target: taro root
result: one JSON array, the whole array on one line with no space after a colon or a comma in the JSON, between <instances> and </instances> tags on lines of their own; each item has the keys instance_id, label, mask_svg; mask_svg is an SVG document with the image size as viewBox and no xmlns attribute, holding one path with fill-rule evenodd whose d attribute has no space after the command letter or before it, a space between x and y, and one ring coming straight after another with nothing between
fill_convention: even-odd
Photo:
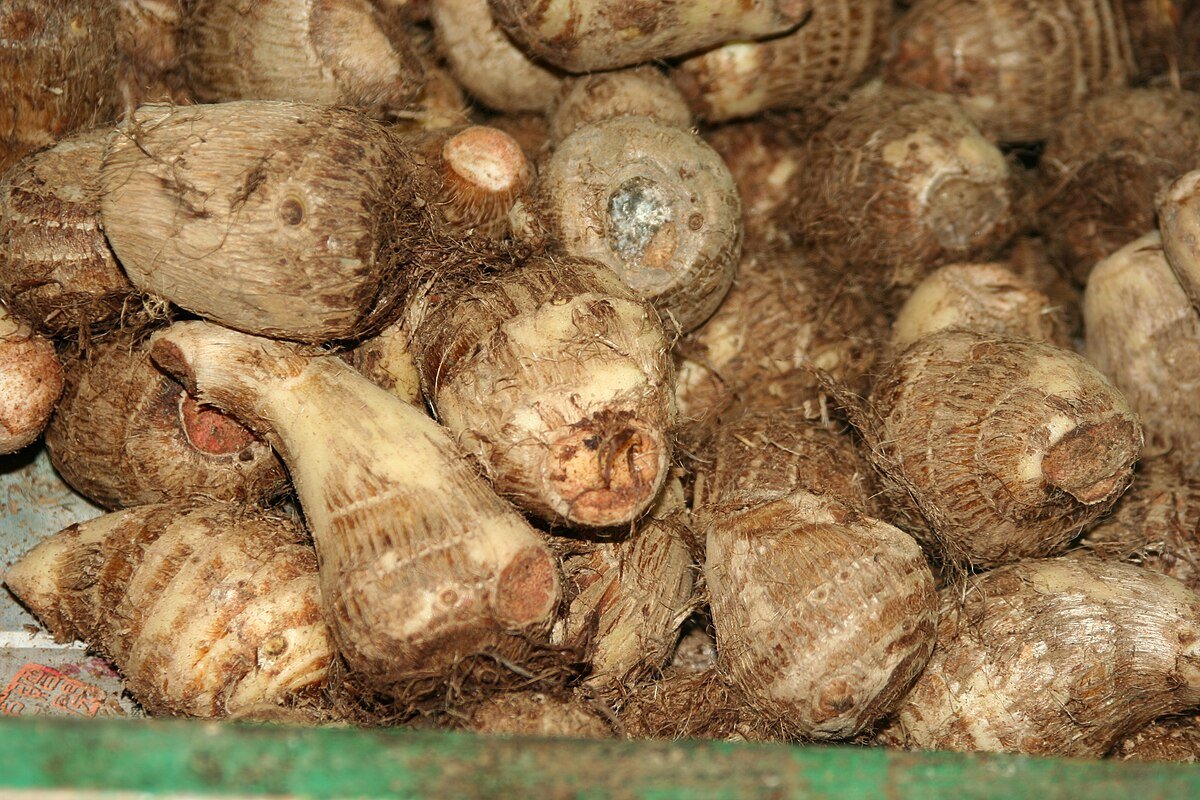
<instances>
[{"instance_id":1,"label":"taro root","mask_svg":"<svg viewBox=\"0 0 1200 800\"><path fill-rule=\"evenodd\" d=\"M4 99L0 104L0 174L30 151L47 146L64 135L114 120L121 108L120 79L121 56L116 46L118 14L116 0L10 0L0 7L0 81Z\"/></svg>"},{"instance_id":2,"label":"taro root","mask_svg":"<svg viewBox=\"0 0 1200 800\"><path fill-rule=\"evenodd\" d=\"M419 58L403 35L389 36L368 0L256 0L252 4L234 0L191 0L185 25L188 79L199 100L210 103L237 100L283 100L326 105L352 106L381 119L400 111L419 97L425 78Z\"/></svg>"},{"instance_id":3,"label":"taro root","mask_svg":"<svg viewBox=\"0 0 1200 800\"><path fill-rule=\"evenodd\" d=\"M562 644L583 649L591 668L585 684L594 691L610 695L621 691L622 687L663 666L675 645L681 625L693 610L693 564L687 544L690 522L682 486L675 478L665 488L649 515L625 538L617 541L555 540L556 548L566 552L563 563L569 601L562 625Z\"/></svg>"},{"instance_id":4,"label":"taro root","mask_svg":"<svg viewBox=\"0 0 1200 800\"><path fill-rule=\"evenodd\" d=\"M526 53L571 72L603 71L659 59L670 58L739 39L756 39L787 32L807 19L811 5L809 0L759 0L750 4L693 0L601 0L585 4L561 0L488 0L496 21Z\"/></svg>"},{"instance_id":5,"label":"taro root","mask_svg":"<svg viewBox=\"0 0 1200 800\"><path fill-rule=\"evenodd\" d=\"M873 367L887 323L877 298L872 297L857 276L841 273L802 251L767 252L762 250L743 259L735 285L723 305L707 323L676 346L681 362L677 382L677 399L680 419L700 431L708 427L722 412L744 404L759 409L792 409L809 419L827 416L822 387L809 367L816 367L855 390L866 391L866 376Z\"/></svg>"},{"instance_id":6,"label":"taro root","mask_svg":"<svg viewBox=\"0 0 1200 800\"><path fill-rule=\"evenodd\" d=\"M239 423L212 407L199 404L181 385L153 365L145 342L136 342L129 332L96 343L83 355L78 355L66 364L66 391L45 435L51 461L60 475L77 491L106 508L127 507L198 495L224 501L265 502L282 493L288 486L287 474L271 448Z\"/></svg>"},{"instance_id":7,"label":"taro root","mask_svg":"<svg viewBox=\"0 0 1200 800\"><path fill-rule=\"evenodd\" d=\"M406 289L405 271L425 270L470 230L493 230L504 219L509 203L529 177L529 166L518 146L503 133L486 128L449 129L400 140L382 126L348 110L251 101L179 108L145 106L111 138L102 173L102 215L108 239L134 285L234 329L309 342L354 338L377 332L394 320L397 298Z\"/></svg>"},{"instance_id":8,"label":"taro root","mask_svg":"<svg viewBox=\"0 0 1200 800\"><path fill-rule=\"evenodd\" d=\"M1160 192L1156 200L1158 209L1159 227L1162 237L1162 246L1168 262L1180 285L1194 306L1200 311L1200 236L1196 235L1200 228L1200 168L1180 177Z\"/></svg>"},{"instance_id":9,"label":"taro root","mask_svg":"<svg viewBox=\"0 0 1200 800\"><path fill-rule=\"evenodd\" d=\"M131 694L151 714L215 717L261 718L269 714L294 722L314 722L330 716L325 690L335 653L319 604L316 559L301 527L288 518L240 506L209 502L174 502L118 511L69 527L43 541L4 575L6 585L46 626L58 642L80 639L117 665Z\"/></svg>"},{"instance_id":10,"label":"taro root","mask_svg":"<svg viewBox=\"0 0 1200 800\"><path fill-rule=\"evenodd\" d=\"M34 332L29 325L12 316L0 306L0 454L16 452L36 440L48 423L63 391L64 381L63 368L52 342Z\"/></svg>"},{"instance_id":11,"label":"taro root","mask_svg":"<svg viewBox=\"0 0 1200 800\"><path fill-rule=\"evenodd\" d=\"M1006 142L1031 142L1047 139L1060 115L1080 106L1091 95L1125 86L1135 71L1119 0L917 0L897 23L892 33L894 46L884 74L895 83L954 95L989 137Z\"/></svg>"},{"instance_id":12,"label":"taro root","mask_svg":"<svg viewBox=\"0 0 1200 800\"><path fill-rule=\"evenodd\" d=\"M1143 430L1123 396L1083 357L1049 344L958 330L926 335L898 357L876 380L865 408L848 407L853 421L865 438L867 453L881 475L885 498L891 503L892 520L948 561L987 567L1059 553L1087 525L1108 510L1132 480L1132 464L1140 457Z\"/></svg>"},{"instance_id":13,"label":"taro root","mask_svg":"<svg viewBox=\"0 0 1200 800\"><path fill-rule=\"evenodd\" d=\"M544 114L521 113L519 114L505 114L489 115L484 118L488 126L503 131L516 141L531 162L537 162L549 148L549 123Z\"/></svg>"},{"instance_id":14,"label":"taro root","mask_svg":"<svg viewBox=\"0 0 1200 800\"><path fill-rule=\"evenodd\" d=\"M1045 294L1052 303L1053 313L1062 319L1070 336L1078 336L1082 330L1081 291L1068 275L1066 270L1053 258L1044 239L1036 236L1022 236L1013 241L1005 256L1005 263L1007 267L1037 290Z\"/></svg>"},{"instance_id":15,"label":"taro root","mask_svg":"<svg viewBox=\"0 0 1200 800\"><path fill-rule=\"evenodd\" d=\"M692 113L680 92L656 67L642 66L623 70L575 77L564 81L548 111L550 123L549 138L555 145L580 127L616 117L631 115L651 118L667 126L688 129L692 127Z\"/></svg>"},{"instance_id":16,"label":"taro root","mask_svg":"<svg viewBox=\"0 0 1200 800\"><path fill-rule=\"evenodd\" d=\"M366 340L345 354L344 359L372 382L410 404L421 407L424 402L420 384L420 374L413 352L411 326L405 317L376 336Z\"/></svg>"},{"instance_id":17,"label":"taro root","mask_svg":"<svg viewBox=\"0 0 1200 800\"><path fill-rule=\"evenodd\" d=\"M108 129L98 129L64 139L53 147L26 158L0 179L0 295L11 311L46 334L62 336L81 336L153 314L152 307L143 304L113 255L102 229L100 210L100 170Z\"/></svg>"},{"instance_id":18,"label":"taro root","mask_svg":"<svg viewBox=\"0 0 1200 800\"><path fill-rule=\"evenodd\" d=\"M790 120L765 117L721 126L705 132L705 139L724 160L734 179L742 202L745 233L748 242L768 242L787 238L790 226L787 217L793 198L793 179L804 164L803 140Z\"/></svg>"},{"instance_id":19,"label":"taro root","mask_svg":"<svg viewBox=\"0 0 1200 800\"><path fill-rule=\"evenodd\" d=\"M653 307L637 298L606 266L583 259L540 258L495 275L471 276L431 285L428 306L413 324L413 346L425 393L441 422L479 463L499 493L543 519L584 527L626 525L650 507L668 473L671 448L668 434L674 419L672 371L663 327Z\"/></svg>"},{"instance_id":20,"label":"taro root","mask_svg":"<svg viewBox=\"0 0 1200 800\"><path fill-rule=\"evenodd\" d=\"M477 733L551 737L592 738L610 738L614 735L610 722L590 704L576 695L559 695L536 692L512 692L491 696L468 712L463 728Z\"/></svg>"},{"instance_id":21,"label":"taro root","mask_svg":"<svg viewBox=\"0 0 1200 800\"><path fill-rule=\"evenodd\" d=\"M898 312L892 326L891 347L898 352L924 336L945 329L965 329L979 332L1048 342L1066 348L1072 347L1064 318L1046 296L1002 264L995 263L947 265L930 274L913 291Z\"/></svg>"},{"instance_id":22,"label":"taro root","mask_svg":"<svg viewBox=\"0 0 1200 800\"><path fill-rule=\"evenodd\" d=\"M179 103L192 102L183 63L185 9L183 0L118 0L119 16L118 20L117 43L124 57L123 82L126 104L131 109L146 102L174 100Z\"/></svg>"},{"instance_id":23,"label":"taro root","mask_svg":"<svg viewBox=\"0 0 1200 800\"><path fill-rule=\"evenodd\" d=\"M1110 758L1127 761L1195 763L1200 760L1200 717L1193 715L1167 717L1153 722L1118 741L1109 754Z\"/></svg>"},{"instance_id":24,"label":"taro root","mask_svg":"<svg viewBox=\"0 0 1200 800\"><path fill-rule=\"evenodd\" d=\"M288 467L318 553L323 609L354 685L390 695L401 705L440 701L452 670L458 682L518 680L547 636L561 597L555 559L528 523L489 488L456 445L451 434L420 411L371 383L335 356L311 354L299 346L241 334L203 321L179 322L152 338L154 360L183 380L192 394L239 417L275 445Z\"/></svg>"},{"instance_id":25,"label":"taro root","mask_svg":"<svg viewBox=\"0 0 1200 800\"><path fill-rule=\"evenodd\" d=\"M1179 580L1194 591L1200 591L1200 480L1168 459L1153 459L1142 463L1131 489L1120 498L1113 511L1083 537L1081 544L1083 552L1108 560L1128 561Z\"/></svg>"},{"instance_id":26,"label":"taro root","mask_svg":"<svg viewBox=\"0 0 1200 800\"><path fill-rule=\"evenodd\" d=\"M470 94L490 108L511 112L539 112L545 110L558 89L561 80L556 71L531 59L511 42L494 22L486 0L435 0L432 4L432 18L437 37L438 48L445 58L453 75Z\"/></svg>"},{"instance_id":27,"label":"taro root","mask_svg":"<svg viewBox=\"0 0 1200 800\"><path fill-rule=\"evenodd\" d=\"M937 602L933 576L918 543L902 531L825 497L799 490L772 498L749 492L704 508L697 517L706 538L705 573L720 664L759 714L779 719L792 736L841 740L856 735L896 708L930 656L934 642Z\"/></svg>"},{"instance_id":28,"label":"taro root","mask_svg":"<svg viewBox=\"0 0 1200 800\"><path fill-rule=\"evenodd\" d=\"M768 109L808 108L829 104L868 76L882 53L892 18L892 0L827 0L814 4L809 19L792 33L767 40L733 42L684 60L671 73L698 116L713 122L752 116Z\"/></svg>"},{"instance_id":29,"label":"taro root","mask_svg":"<svg viewBox=\"0 0 1200 800\"><path fill-rule=\"evenodd\" d=\"M1041 203L1042 226L1054 251L1079 282L1085 284L1094 265L1155 226L1154 201L1156 193L1181 174L1200 165L1200 94L1164 89L1139 88L1111 92L1092 99L1057 123L1038 164L1043 196Z\"/></svg>"},{"instance_id":30,"label":"taro root","mask_svg":"<svg viewBox=\"0 0 1200 800\"><path fill-rule=\"evenodd\" d=\"M1175 455L1194 462L1200 455L1200 410L1193 399L1200 386L1200 315L1190 302L1165 259L1160 233L1152 232L1125 246L1095 266L1084 293L1084 315L1088 358L1123 392L1132 409L1140 415L1145 430L1147 455L1172 451Z\"/></svg>"},{"instance_id":31,"label":"taro root","mask_svg":"<svg viewBox=\"0 0 1200 800\"><path fill-rule=\"evenodd\" d=\"M752 408L730 420L724 420L696 457L693 499L695 508L727 501L748 492L766 496L777 496L800 490L827 497L868 514L878 515L872 470L849 436L839 432L830 424L773 409L763 411Z\"/></svg>"},{"instance_id":32,"label":"taro root","mask_svg":"<svg viewBox=\"0 0 1200 800\"><path fill-rule=\"evenodd\" d=\"M910 288L939 263L987 258L1003 245L1014 229L1012 178L1005 158L952 100L922 91L882 86L876 82L858 90L808 142L804 160L794 177L793 229L796 236L855 269L873 272L889 287Z\"/></svg>"},{"instance_id":33,"label":"taro root","mask_svg":"<svg viewBox=\"0 0 1200 800\"><path fill-rule=\"evenodd\" d=\"M883 743L915 749L1010 752L1067 757L1100 757L1117 741L1159 717L1195 707L1200 701L1200 597L1176 580L1130 565L1071 559L1050 559L1009 565L967 579L966 584L943 590L937 645L932 659L881 738Z\"/></svg>"},{"instance_id":34,"label":"taro root","mask_svg":"<svg viewBox=\"0 0 1200 800\"><path fill-rule=\"evenodd\" d=\"M741 206L733 180L718 154L694 134L644 117L626 116L579 127L556 147L539 172L536 195L514 209L514 227L521 238L537 240L573 256L597 259L611 268L640 296L650 301L683 332L698 326L718 307L732 281L742 242Z\"/></svg>"},{"instance_id":35,"label":"taro root","mask_svg":"<svg viewBox=\"0 0 1200 800\"><path fill-rule=\"evenodd\" d=\"M741 690L716 667L697 671L672 666L666 669L656 680L631 687L625 696L618 718L625 735L631 739L713 739L731 741L769 741L787 738L790 734L785 718L762 715L748 704Z\"/></svg>"}]
</instances>

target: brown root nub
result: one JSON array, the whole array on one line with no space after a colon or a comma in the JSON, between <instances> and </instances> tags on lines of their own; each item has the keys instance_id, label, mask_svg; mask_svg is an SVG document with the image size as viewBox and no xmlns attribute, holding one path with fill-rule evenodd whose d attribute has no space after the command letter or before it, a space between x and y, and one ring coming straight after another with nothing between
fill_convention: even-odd
<instances>
[{"instance_id":1,"label":"brown root nub","mask_svg":"<svg viewBox=\"0 0 1200 800\"><path fill-rule=\"evenodd\" d=\"M929 195L927 211L930 226L939 244L948 250L964 250L994 229L1008 225L1011 212L1007 188L1003 183L964 176L952 176L938 182Z\"/></svg>"},{"instance_id":2,"label":"brown root nub","mask_svg":"<svg viewBox=\"0 0 1200 800\"><path fill-rule=\"evenodd\" d=\"M556 569L553 557L544 548L536 547L522 550L500 574L495 592L494 610L500 620L516 628L523 628L545 619L559 599Z\"/></svg>"},{"instance_id":3,"label":"brown root nub","mask_svg":"<svg viewBox=\"0 0 1200 800\"><path fill-rule=\"evenodd\" d=\"M592 419L561 437L552 445L548 459L550 488L570 509L569 516L575 523L600 527L626 522L648 506L661 483L659 479L665 447L661 432L629 420L608 421L601 417Z\"/></svg>"},{"instance_id":4,"label":"brown root nub","mask_svg":"<svg viewBox=\"0 0 1200 800\"><path fill-rule=\"evenodd\" d=\"M181 428L188 441L198 450L204 453L216 455L225 455L239 451L251 444L256 439L251 432L235 420L219 410L210 406L201 406L186 392L180 394L179 409Z\"/></svg>"},{"instance_id":5,"label":"brown root nub","mask_svg":"<svg viewBox=\"0 0 1200 800\"><path fill-rule=\"evenodd\" d=\"M532 172L530 164L518 142L506 133L497 129L484 126L471 126L448 138L442 148L445 187L454 206L461 206L468 225L477 217L482 222L504 214L514 199L529 183Z\"/></svg>"},{"instance_id":6,"label":"brown root nub","mask_svg":"<svg viewBox=\"0 0 1200 800\"><path fill-rule=\"evenodd\" d=\"M1115 418L1097 424L1080 426L1069 433L1049 449L1043 462L1043 468L1047 483L1066 492L1082 503L1089 505L1106 500L1125 487L1130 480L1129 465L1137 458L1140 434L1135 424L1129 419ZM1129 458L1121 458L1123 452Z\"/></svg>"}]
</instances>

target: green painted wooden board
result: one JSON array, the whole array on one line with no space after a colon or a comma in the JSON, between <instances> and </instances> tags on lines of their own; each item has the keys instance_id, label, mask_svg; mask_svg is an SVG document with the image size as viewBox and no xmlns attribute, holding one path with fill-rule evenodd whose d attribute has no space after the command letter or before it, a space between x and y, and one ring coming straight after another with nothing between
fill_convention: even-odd
<instances>
[{"instance_id":1,"label":"green painted wooden board","mask_svg":"<svg viewBox=\"0 0 1200 800\"><path fill-rule=\"evenodd\" d=\"M740 800L744 798L860 798L864 800L973 800L977 798L1059 800L1178 800L1200 796L1200 767L937 753L916 754L874 749L690 742L661 743L486 737L463 734L391 730L307 729L177 721L16 719L0 721L0 797L18 789L80 794L216 795L313 797L488 798L567 798L582 800Z\"/></svg>"}]
</instances>

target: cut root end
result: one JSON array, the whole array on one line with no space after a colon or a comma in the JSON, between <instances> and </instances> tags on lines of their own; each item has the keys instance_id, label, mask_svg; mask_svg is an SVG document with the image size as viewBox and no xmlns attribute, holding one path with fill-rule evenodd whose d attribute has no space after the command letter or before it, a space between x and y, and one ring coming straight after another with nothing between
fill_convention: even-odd
<instances>
[{"instance_id":1,"label":"cut root end","mask_svg":"<svg viewBox=\"0 0 1200 800\"><path fill-rule=\"evenodd\" d=\"M1128 419L1116 418L1097 424L1079 426L1050 448L1042 462L1046 483L1067 493L1086 506L1105 501L1121 490L1129 479L1131 466L1140 453L1140 436L1136 425Z\"/></svg>"},{"instance_id":2,"label":"cut root end","mask_svg":"<svg viewBox=\"0 0 1200 800\"><path fill-rule=\"evenodd\" d=\"M609 426L593 422L574 429L554 444L549 455L549 485L567 510L564 515L571 523L595 527L606 527L628 523L642 513L655 498L665 476L664 466L666 446L661 433L631 420Z\"/></svg>"}]
</instances>

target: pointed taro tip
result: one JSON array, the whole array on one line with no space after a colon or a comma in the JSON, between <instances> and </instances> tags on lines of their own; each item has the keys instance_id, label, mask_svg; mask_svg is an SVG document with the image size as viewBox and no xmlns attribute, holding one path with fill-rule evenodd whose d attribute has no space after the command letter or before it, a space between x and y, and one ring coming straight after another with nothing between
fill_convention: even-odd
<instances>
[{"instance_id":1,"label":"pointed taro tip","mask_svg":"<svg viewBox=\"0 0 1200 800\"><path fill-rule=\"evenodd\" d=\"M181 347L169 337L173 329L169 329L153 336L151 340L150 353L152 359L158 366L181 382L189 394L194 395L196 391L195 376L190 363Z\"/></svg>"},{"instance_id":2,"label":"pointed taro tip","mask_svg":"<svg viewBox=\"0 0 1200 800\"><path fill-rule=\"evenodd\" d=\"M1134 421L1124 417L1116 417L1096 424L1082 425L1069 433L1049 449L1043 461L1043 471L1046 483L1067 493L1083 504L1090 505L1105 501L1121 490L1129 480L1131 467L1140 454L1140 429Z\"/></svg>"}]
</instances>

